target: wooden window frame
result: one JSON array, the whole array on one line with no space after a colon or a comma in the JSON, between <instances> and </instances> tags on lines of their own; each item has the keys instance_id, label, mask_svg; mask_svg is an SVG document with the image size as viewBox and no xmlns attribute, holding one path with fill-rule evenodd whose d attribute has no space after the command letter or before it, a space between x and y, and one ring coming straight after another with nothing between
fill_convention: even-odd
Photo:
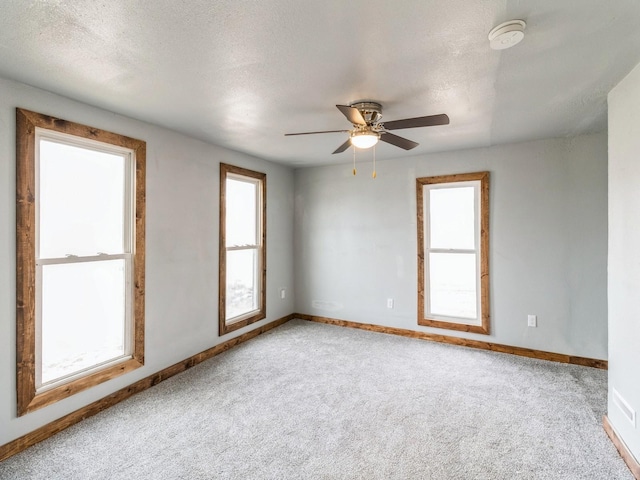
<instances>
[{"instance_id":1,"label":"wooden window frame","mask_svg":"<svg viewBox=\"0 0 640 480\"><path fill-rule=\"evenodd\" d=\"M490 334L490 328L489 235L489 171L469 173L416 178L417 205L418 277L418 325L483 334ZM425 218L423 190L425 185L463 182L480 181L479 193L480 208L479 223L480 259L479 263L480 269L478 286L479 290L480 320L479 324L472 324L457 322L452 316L452 321L444 321L440 319L425 318L426 271L425 252Z\"/></svg>"},{"instance_id":2,"label":"wooden window frame","mask_svg":"<svg viewBox=\"0 0 640 480\"><path fill-rule=\"evenodd\" d=\"M219 337L266 318L266 290L267 268L266 248L267 230L267 205L266 174L259 172L227 164L220 163L220 177L219 252ZM241 176L257 180L259 183L258 192L260 199L259 223L260 229L258 236L260 242L258 250L260 256L259 275L260 284L259 301L259 309L249 316L241 316L240 320L227 323L226 316L226 267L227 263L226 230L226 181L229 174Z\"/></svg>"},{"instance_id":3,"label":"wooden window frame","mask_svg":"<svg viewBox=\"0 0 640 480\"><path fill-rule=\"evenodd\" d=\"M16 113L16 261L16 332L17 413L19 417L143 366L144 362L145 256L145 192L146 142L132 138L23 109L17 108ZM134 166L133 222L132 281L131 355L122 361L110 363L103 368L90 369L85 376L74 376L67 382L62 382L51 388L36 392L36 324L37 281L36 274L36 209L36 129L41 129L70 135L132 150Z\"/></svg>"}]
</instances>

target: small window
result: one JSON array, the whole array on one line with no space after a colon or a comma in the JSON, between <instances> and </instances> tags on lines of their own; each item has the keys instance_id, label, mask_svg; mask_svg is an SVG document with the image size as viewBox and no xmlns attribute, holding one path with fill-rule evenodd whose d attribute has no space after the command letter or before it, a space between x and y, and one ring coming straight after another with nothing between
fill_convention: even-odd
<instances>
[{"instance_id":1,"label":"small window","mask_svg":"<svg viewBox=\"0 0 640 480\"><path fill-rule=\"evenodd\" d=\"M220 165L220 233L219 332L221 336L266 317L266 174L224 164Z\"/></svg>"},{"instance_id":2,"label":"small window","mask_svg":"<svg viewBox=\"0 0 640 480\"><path fill-rule=\"evenodd\" d=\"M489 334L489 277L488 273L489 227L489 172L421 178L417 178L418 250L418 320L419 325Z\"/></svg>"},{"instance_id":3,"label":"small window","mask_svg":"<svg viewBox=\"0 0 640 480\"><path fill-rule=\"evenodd\" d=\"M17 271L18 387L18 410L20 415L49 404L143 365L144 285L144 176L145 146L144 142L27 111L17 109L17 129L18 267Z\"/></svg>"}]
</instances>

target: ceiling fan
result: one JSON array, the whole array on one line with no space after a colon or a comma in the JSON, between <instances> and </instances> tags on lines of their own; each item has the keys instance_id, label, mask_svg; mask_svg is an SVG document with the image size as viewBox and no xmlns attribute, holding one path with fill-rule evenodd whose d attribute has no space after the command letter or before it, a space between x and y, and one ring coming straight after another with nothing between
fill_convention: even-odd
<instances>
[{"instance_id":1,"label":"ceiling fan","mask_svg":"<svg viewBox=\"0 0 640 480\"><path fill-rule=\"evenodd\" d=\"M288 136L329 133L349 133L349 139L336 149L333 154L342 153L352 145L358 148L370 148L380 140L406 150L412 149L420 144L391 133L390 130L443 125L449 124L449 117L445 114L434 115L391 121L385 123L381 122L382 114L382 104L372 101L358 102L349 105L335 105L353 125L353 130L337 130L310 132L292 133L284 134Z\"/></svg>"}]
</instances>

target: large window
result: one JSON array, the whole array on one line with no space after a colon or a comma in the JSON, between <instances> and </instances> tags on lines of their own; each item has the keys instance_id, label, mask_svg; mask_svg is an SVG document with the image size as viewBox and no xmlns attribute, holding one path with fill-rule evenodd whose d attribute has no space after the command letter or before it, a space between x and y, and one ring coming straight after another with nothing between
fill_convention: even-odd
<instances>
[{"instance_id":1,"label":"large window","mask_svg":"<svg viewBox=\"0 0 640 480\"><path fill-rule=\"evenodd\" d=\"M420 325L488 334L489 330L489 173L481 172L465 174L417 178L418 248L418 321Z\"/></svg>"},{"instance_id":2,"label":"large window","mask_svg":"<svg viewBox=\"0 0 640 480\"><path fill-rule=\"evenodd\" d=\"M17 340L18 414L22 415L143 365L144 337L144 209L145 142L24 110L17 109Z\"/></svg>"},{"instance_id":3,"label":"large window","mask_svg":"<svg viewBox=\"0 0 640 480\"><path fill-rule=\"evenodd\" d=\"M221 163L220 170L220 233L219 328L220 336L266 317L266 175L261 173Z\"/></svg>"}]
</instances>

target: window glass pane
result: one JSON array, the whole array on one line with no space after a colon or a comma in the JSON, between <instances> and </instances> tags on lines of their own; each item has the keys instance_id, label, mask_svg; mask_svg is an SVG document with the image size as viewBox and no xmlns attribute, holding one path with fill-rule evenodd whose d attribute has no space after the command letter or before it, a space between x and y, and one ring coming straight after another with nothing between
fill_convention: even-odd
<instances>
[{"instance_id":1,"label":"window glass pane","mask_svg":"<svg viewBox=\"0 0 640 480\"><path fill-rule=\"evenodd\" d=\"M105 153L42 139L40 143L39 190L39 258L56 258L71 254L80 256L87 255L94 255L99 252L112 254L123 252L124 227L125 175L125 156Z\"/></svg>"},{"instance_id":2,"label":"window glass pane","mask_svg":"<svg viewBox=\"0 0 640 480\"><path fill-rule=\"evenodd\" d=\"M475 249L475 234L474 187L460 187L458 188L434 188L429 190L430 240L430 248L469 249Z\"/></svg>"},{"instance_id":3,"label":"window glass pane","mask_svg":"<svg viewBox=\"0 0 640 480\"><path fill-rule=\"evenodd\" d=\"M258 243L257 236L257 201L258 183L242 181L227 177L226 186L226 246L256 245Z\"/></svg>"},{"instance_id":4,"label":"window glass pane","mask_svg":"<svg viewBox=\"0 0 640 480\"><path fill-rule=\"evenodd\" d=\"M451 253L429 253L429 280L430 310L431 314L473 319L477 318L476 289L476 254Z\"/></svg>"},{"instance_id":5,"label":"window glass pane","mask_svg":"<svg viewBox=\"0 0 640 480\"><path fill-rule=\"evenodd\" d=\"M42 383L46 383L61 377L78 372L103 362L125 355L124 341L125 335L123 318L125 318L125 261L121 259L103 261L66 264L44 265L42 269L42 320L41 327L42 349Z\"/></svg>"},{"instance_id":6,"label":"window glass pane","mask_svg":"<svg viewBox=\"0 0 640 480\"><path fill-rule=\"evenodd\" d=\"M258 249L248 249L246 250L239 250L227 251L226 292L225 306L226 312L226 319L230 319L258 309L259 308L258 295L259 290L258 285Z\"/></svg>"}]
</instances>

